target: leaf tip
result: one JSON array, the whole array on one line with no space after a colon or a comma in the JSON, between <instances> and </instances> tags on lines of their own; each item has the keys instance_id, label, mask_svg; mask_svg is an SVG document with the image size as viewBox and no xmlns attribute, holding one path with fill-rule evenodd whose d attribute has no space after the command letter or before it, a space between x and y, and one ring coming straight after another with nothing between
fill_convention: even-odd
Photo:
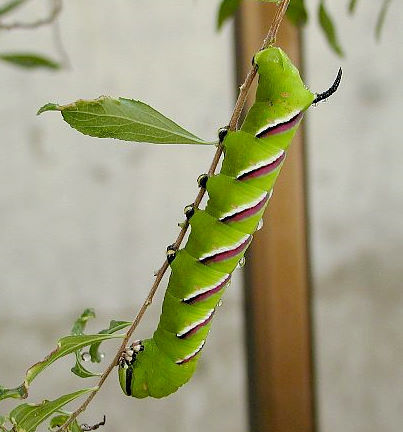
<instances>
[{"instance_id":1,"label":"leaf tip","mask_svg":"<svg viewBox=\"0 0 403 432\"><path fill-rule=\"evenodd\" d=\"M37 115L39 115L47 111L60 111L62 110L60 105L53 103L48 103L44 105L37 111Z\"/></svg>"}]
</instances>

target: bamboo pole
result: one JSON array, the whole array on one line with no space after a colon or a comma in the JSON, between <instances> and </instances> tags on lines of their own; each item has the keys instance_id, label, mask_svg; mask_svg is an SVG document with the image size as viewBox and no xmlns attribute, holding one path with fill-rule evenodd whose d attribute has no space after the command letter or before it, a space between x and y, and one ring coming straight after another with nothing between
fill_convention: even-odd
<instances>
[{"instance_id":1,"label":"bamboo pole","mask_svg":"<svg viewBox=\"0 0 403 432\"><path fill-rule=\"evenodd\" d=\"M250 422L252 432L310 432L315 430L310 311L309 265L307 249L307 232L306 199L303 134L301 127L295 138L283 169L278 179L270 205L265 217L264 228L256 235L247 260L245 297L247 324L247 342ZM256 2L243 2L237 18L236 28L238 81L240 83L250 65L251 59L273 17L273 6ZM289 23L284 20L277 39L277 45L281 46L296 64L301 64L300 36L297 30ZM255 92L250 91L251 98Z\"/></svg>"}]
</instances>

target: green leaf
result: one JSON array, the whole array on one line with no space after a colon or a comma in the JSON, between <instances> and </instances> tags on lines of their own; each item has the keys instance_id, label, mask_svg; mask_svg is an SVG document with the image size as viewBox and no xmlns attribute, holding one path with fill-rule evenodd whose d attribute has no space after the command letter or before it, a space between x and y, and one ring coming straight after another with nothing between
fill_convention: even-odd
<instances>
[{"instance_id":1,"label":"green leaf","mask_svg":"<svg viewBox=\"0 0 403 432\"><path fill-rule=\"evenodd\" d=\"M11 0L0 6L0 16L3 15L4 15L12 11L20 6L28 0Z\"/></svg>"},{"instance_id":2,"label":"green leaf","mask_svg":"<svg viewBox=\"0 0 403 432\"><path fill-rule=\"evenodd\" d=\"M39 115L43 113L43 112L50 111L60 111L60 107L58 104L52 103L48 103L44 105L37 111L37 115Z\"/></svg>"},{"instance_id":3,"label":"green leaf","mask_svg":"<svg viewBox=\"0 0 403 432\"><path fill-rule=\"evenodd\" d=\"M349 13L353 14L355 11L356 7L358 3L358 1L356 0L350 0L348 9L349 11Z\"/></svg>"},{"instance_id":4,"label":"green leaf","mask_svg":"<svg viewBox=\"0 0 403 432\"><path fill-rule=\"evenodd\" d=\"M80 377L81 378L89 378L102 375L99 373L94 373L90 371L84 367L81 361L81 354L78 350L75 354L76 356L76 361L75 366L71 368L71 372Z\"/></svg>"},{"instance_id":5,"label":"green leaf","mask_svg":"<svg viewBox=\"0 0 403 432\"><path fill-rule=\"evenodd\" d=\"M85 368L82 362L82 352L81 349L75 352L76 360L75 366L70 371L81 378L89 378L102 375L101 374L92 372ZM72 331L72 335L82 335L85 329L88 319L96 317L93 309L86 309L75 322ZM112 334L131 325L131 322L123 321L116 321L112 320L108 328L100 331L98 334ZM99 363L102 359L101 355L98 350L102 342L100 341L90 345L89 353L87 353L91 362L95 363L95 362Z\"/></svg>"},{"instance_id":6,"label":"green leaf","mask_svg":"<svg viewBox=\"0 0 403 432\"><path fill-rule=\"evenodd\" d=\"M242 0L222 0L222 1L219 7L217 15L217 30L220 30L225 22L226 21L233 16L238 9L240 5Z\"/></svg>"},{"instance_id":7,"label":"green leaf","mask_svg":"<svg viewBox=\"0 0 403 432\"><path fill-rule=\"evenodd\" d=\"M124 338L124 334L113 335L107 334L96 334L94 335L89 335L67 336L60 339L55 350L50 353L43 361L37 363L27 370L24 382L18 388L10 389L0 387L0 400L8 398L27 398L29 386L32 382L40 373L57 360L82 348L91 344L114 338Z\"/></svg>"},{"instance_id":8,"label":"green leaf","mask_svg":"<svg viewBox=\"0 0 403 432\"><path fill-rule=\"evenodd\" d=\"M391 0L384 0L379 14L378 17L376 26L375 31L375 35L377 40L380 40L387 12L391 3Z\"/></svg>"},{"instance_id":9,"label":"green leaf","mask_svg":"<svg viewBox=\"0 0 403 432\"><path fill-rule=\"evenodd\" d=\"M23 399L27 397L27 390L24 385L22 385L16 388L11 388L11 389L0 386L0 401L4 399L10 398L19 399Z\"/></svg>"},{"instance_id":10,"label":"green leaf","mask_svg":"<svg viewBox=\"0 0 403 432\"><path fill-rule=\"evenodd\" d=\"M60 64L52 60L47 57L37 54L23 53L4 53L0 55L0 59L11 64L24 68L43 68L55 70L59 69L61 67Z\"/></svg>"},{"instance_id":11,"label":"green leaf","mask_svg":"<svg viewBox=\"0 0 403 432\"><path fill-rule=\"evenodd\" d=\"M111 320L108 328L100 331L99 334L112 334L125 328L126 328L132 324L132 322L123 321L119 321ZM98 363L102 361L102 357L100 353L99 352L99 348L102 342L97 342L92 344L91 345L89 351L89 352L91 356L91 360L92 362L96 362Z\"/></svg>"},{"instance_id":12,"label":"green leaf","mask_svg":"<svg viewBox=\"0 0 403 432\"><path fill-rule=\"evenodd\" d=\"M0 415L0 431L4 432L8 432L8 431L5 426L6 422L8 422L8 417Z\"/></svg>"},{"instance_id":13,"label":"green leaf","mask_svg":"<svg viewBox=\"0 0 403 432\"><path fill-rule=\"evenodd\" d=\"M100 342L108 339L117 338L123 338L124 334L112 335L104 335L96 334L94 335L87 335L67 336L59 340L57 348L42 361L32 366L27 372L25 381L29 384L31 384L34 378L46 368L60 358L91 344L95 342Z\"/></svg>"},{"instance_id":14,"label":"green leaf","mask_svg":"<svg viewBox=\"0 0 403 432\"><path fill-rule=\"evenodd\" d=\"M69 418L71 414L60 414L55 416L50 420L49 425L49 430L52 431L52 430L60 428L62 425L66 423ZM71 432L82 432L82 430L76 418L68 427L67 430Z\"/></svg>"},{"instance_id":15,"label":"green leaf","mask_svg":"<svg viewBox=\"0 0 403 432\"><path fill-rule=\"evenodd\" d=\"M89 308L84 310L80 317L76 320L73 326L71 333L73 335L83 335L87 323L90 318L95 318L95 311ZM99 376L99 374L95 374L88 370L82 365L81 360L81 349L75 352L76 361L75 365L71 370L74 374L82 378L88 378L96 376Z\"/></svg>"},{"instance_id":16,"label":"green leaf","mask_svg":"<svg viewBox=\"0 0 403 432\"><path fill-rule=\"evenodd\" d=\"M319 7L319 19L320 25L325 34L326 38L327 38L328 42L332 48L339 56L344 56L343 51L338 41L337 35L333 21L327 10L325 6L324 0L321 0Z\"/></svg>"},{"instance_id":17,"label":"green leaf","mask_svg":"<svg viewBox=\"0 0 403 432\"><path fill-rule=\"evenodd\" d=\"M71 331L72 336L73 335L82 335L84 332L87 323L90 318L95 318L95 313L94 309L88 308L87 308L75 322Z\"/></svg>"},{"instance_id":18,"label":"green leaf","mask_svg":"<svg viewBox=\"0 0 403 432\"><path fill-rule=\"evenodd\" d=\"M215 144L211 142L207 142L190 133L151 107L140 101L122 98L115 99L110 97L103 96L94 100L79 100L71 104L62 106L55 104L48 104L39 109L38 114L48 111L60 110L64 119L73 128L86 135L103 138L114 138L122 140L163 144Z\"/></svg>"},{"instance_id":19,"label":"green leaf","mask_svg":"<svg viewBox=\"0 0 403 432\"><path fill-rule=\"evenodd\" d=\"M13 429L16 432L34 432L38 426L54 413L67 404L85 394L96 390L96 388L87 388L59 397L58 399L51 401L46 400L39 404L22 404L18 406L13 410L11 412L9 417L14 426Z\"/></svg>"},{"instance_id":20,"label":"green leaf","mask_svg":"<svg viewBox=\"0 0 403 432\"><path fill-rule=\"evenodd\" d=\"M298 26L302 26L306 24L308 20L308 14L305 5L304 0L291 0L291 1L287 10L287 16L290 21L291 21L293 25Z\"/></svg>"},{"instance_id":21,"label":"green leaf","mask_svg":"<svg viewBox=\"0 0 403 432\"><path fill-rule=\"evenodd\" d=\"M78 423L77 420L74 420L70 426L69 424L68 430L72 432L83 432L82 429Z\"/></svg>"}]
</instances>

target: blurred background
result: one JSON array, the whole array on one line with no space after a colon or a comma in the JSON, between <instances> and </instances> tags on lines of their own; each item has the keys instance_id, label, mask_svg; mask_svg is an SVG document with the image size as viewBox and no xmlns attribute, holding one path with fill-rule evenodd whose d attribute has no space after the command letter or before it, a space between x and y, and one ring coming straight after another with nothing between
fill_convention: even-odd
<instances>
[{"instance_id":1,"label":"blurred background","mask_svg":"<svg viewBox=\"0 0 403 432\"><path fill-rule=\"evenodd\" d=\"M235 29L231 21L217 34L215 20L218 2L172 2L168 8L163 0L66 1L59 19L59 34L71 66L57 72L42 70L26 71L0 63L0 385L14 386L21 381L25 369L53 349L58 338L69 333L73 320L87 307L94 307L98 318L88 326L91 332L107 326L110 319L132 319L152 284L154 271L163 263L165 248L176 237L183 207L195 199L197 175L207 170L215 148L191 146L154 146L96 139L81 135L63 122L57 112L35 117L36 110L46 102L68 103L80 98L91 99L103 94L141 99L202 138L214 139L218 128L228 123L237 93ZM403 6L394 1L388 14L381 42L376 43L373 33L380 3L366 2L353 18L346 15L345 4L331 4L345 55L342 60L329 49L313 14L303 32L302 56L305 82L315 91L326 90L341 64L345 75L338 94L305 116L305 135L311 291L313 384L317 430L321 432L394 432L401 429L403 403L402 272L403 228L402 174L403 152L399 140L399 121L403 87L402 30ZM218 315L193 381L163 401L124 398L113 375L81 420L94 423L107 414L105 430L224 431L238 432L249 430L249 393L242 272L238 269ZM56 58L61 57L60 43L51 26L32 31L1 32L1 51L44 51ZM69 358L49 369L31 388L32 401L56 397L83 384L68 371L73 359ZM157 324L163 288L136 333L141 338L150 336ZM30 2L18 17L22 19L46 15L47 2ZM112 342L104 347L107 358L116 348ZM7 401L0 406L0 414L6 413L11 404Z\"/></svg>"}]
</instances>

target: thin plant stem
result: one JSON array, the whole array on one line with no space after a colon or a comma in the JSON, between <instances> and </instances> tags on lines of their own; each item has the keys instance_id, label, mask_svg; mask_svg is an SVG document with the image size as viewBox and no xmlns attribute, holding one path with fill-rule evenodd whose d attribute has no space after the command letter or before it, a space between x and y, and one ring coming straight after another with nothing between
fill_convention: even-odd
<instances>
[{"instance_id":1,"label":"thin plant stem","mask_svg":"<svg viewBox=\"0 0 403 432\"><path fill-rule=\"evenodd\" d=\"M168 261L166 259L156 274L155 280L147 296L125 336L119 349L111 362L101 376L96 388L87 398L72 414L64 425L59 428L58 432L63 432L87 407L93 399L111 372L117 364L130 339L138 325L142 319L147 309L151 304L154 296L164 275L169 267ZM243 83L240 87L239 93L229 124L229 130L235 130L245 102L249 90L257 71L256 65L252 65ZM277 34L281 23L285 15L290 0L282 0L278 7L276 14L260 49L262 50L275 43ZM223 149L221 145L219 144L208 172L209 175L213 175L220 159ZM173 247L178 249L184 238L190 223L187 220L183 225ZM206 191L201 187L194 202L194 207L198 208Z\"/></svg>"}]
</instances>

